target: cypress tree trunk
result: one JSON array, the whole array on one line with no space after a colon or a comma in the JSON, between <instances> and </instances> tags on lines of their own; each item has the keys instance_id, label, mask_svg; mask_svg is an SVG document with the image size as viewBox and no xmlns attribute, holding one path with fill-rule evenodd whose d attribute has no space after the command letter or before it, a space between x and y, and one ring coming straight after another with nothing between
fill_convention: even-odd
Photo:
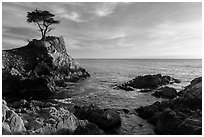
<instances>
[{"instance_id":1,"label":"cypress tree trunk","mask_svg":"<svg viewBox=\"0 0 204 137\"><path fill-rule=\"evenodd\" d=\"M46 40L46 34L48 27L49 26L44 26L46 27L43 33L43 34L42 38L45 43Z\"/></svg>"}]
</instances>

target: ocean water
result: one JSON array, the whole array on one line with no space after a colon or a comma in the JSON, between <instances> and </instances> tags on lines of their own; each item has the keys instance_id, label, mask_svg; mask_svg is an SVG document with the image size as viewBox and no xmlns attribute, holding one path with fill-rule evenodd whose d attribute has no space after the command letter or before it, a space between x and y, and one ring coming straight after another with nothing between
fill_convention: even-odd
<instances>
[{"instance_id":1,"label":"ocean water","mask_svg":"<svg viewBox=\"0 0 204 137\"><path fill-rule=\"evenodd\" d=\"M131 109L138 108L138 107L151 104L156 101L160 101L164 99L159 99L152 96L151 93L140 93L138 90L132 91L117 90L112 88L114 84L126 82L130 80L139 75L156 74L169 75L182 81L178 84L167 85L173 87L179 91L183 89L187 85L191 82L190 81L197 77L202 76L202 60L196 59L149 59L80 59L75 60L90 73L91 77L77 83L69 83L68 87L61 90L60 94L55 96L56 99L65 103L86 104L93 103L98 105L103 108L111 108L122 109L126 108Z\"/></svg>"}]
</instances>

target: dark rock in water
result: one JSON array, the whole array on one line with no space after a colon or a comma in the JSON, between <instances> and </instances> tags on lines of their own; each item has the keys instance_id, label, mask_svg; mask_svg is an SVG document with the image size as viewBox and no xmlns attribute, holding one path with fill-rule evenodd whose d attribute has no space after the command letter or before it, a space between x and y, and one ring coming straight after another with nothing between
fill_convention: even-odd
<instances>
[{"instance_id":1,"label":"dark rock in water","mask_svg":"<svg viewBox=\"0 0 204 137\"><path fill-rule=\"evenodd\" d=\"M130 91L135 89L133 88L140 89L154 89L160 86L168 84L176 83L180 83L181 82L177 79L175 79L169 76L163 76L160 74L156 74L158 75L148 75L135 77L135 78L129 81L128 82L121 85L118 85L118 88L123 90Z\"/></svg>"},{"instance_id":2,"label":"dark rock in water","mask_svg":"<svg viewBox=\"0 0 204 137\"><path fill-rule=\"evenodd\" d=\"M120 127L121 125L121 120L120 116L116 111L112 110L103 110L98 107L94 105L89 105L91 106L76 107L76 109L74 113L79 119L86 120L86 119L90 122L95 124L100 128L107 132L109 132Z\"/></svg>"},{"instance_id":3,"label":"dark rock in water","mask_svg":"<svg viewBox=\"0 0 204 137\"><path fill-rule=\"evenodd\" d=\"M172 99L176 97L177 97L177 92L174 88L168 87L162 87L162 88L155 91L152 95L159 98L162 97L163 98Z\"/></svg>"},{"instance_id":4,"label":"dark rock in water","mask_svg":"<svg viewBox=\"0 0 204 137\"><path fill-rule=\"evenodd\" d=\"M201 114L202 108L202 78L197 78L192 81L190 85L186 86L181 95L177 98L168 100L168 101L157 102L152 105L143 107L136 109L136 112L137 110L139 116L145 119L148 119L148 123L149 122L155 125L156 129L155 130L157 134L164 134L193 135L201 135L202 133L202 112Z\"/></svg>"},{"instance_id":5,"label":"dark rock in water","mask_svg":"<svg viewBox=\"0 0 204 137\"><path fill-rule=\"evenodd\" d=\"M163 76L160 74L156 74L158 75L151 75L139 76L128 82L128 86L129 85L135 88L139 89L143 89L147 88L152 89L159 87L159 86L171 83L171 82L174 83L174 78L173 78L169 76Z\"/></svg>"},{"instance_id":6,"label":"dark rock in water","mask_svg":"<svg viewBox=\"0 0 204 137\"><path fill-rule=\"evenodd\" d=\"M2 62L3 66L2 75L3 95L12 95L16 97L22 97L22 98L34 96L38 96L38 98L43 97L47 97L47 95L51 94L56 92L56 87L63 87L67 85L63 81L71 81L75 82L79 80L91 76L85 69L80 67L78 63L68 54L64 41L62 37L52 37L48 36L50 37L46 37L46 41L44 42L40 40L34 40L30 42L26 46L14 49L8 50L2 50Z\"/></svg>"}]
</instances>

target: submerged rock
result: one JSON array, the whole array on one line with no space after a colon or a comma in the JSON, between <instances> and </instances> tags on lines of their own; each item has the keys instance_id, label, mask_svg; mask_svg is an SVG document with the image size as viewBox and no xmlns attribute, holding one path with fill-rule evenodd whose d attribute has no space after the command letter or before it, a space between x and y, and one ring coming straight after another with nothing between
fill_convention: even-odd
<instances>
[{"instance_id":1,"label":"submerged rock","mask_svg":"<svg viewBox=\"0 0 204 137\"><path fill-rule=\"evenodd\" d=\"M147 121L155 125L155 130L157 134L178 134L185 135L185 134L189 135L198 134L198 135L202 134L202 95L201 97L202 91L202 78L197 78L197 79L192 80L190 85L189 85L183 90L181 95L177 98L168 100L169 101L156 102L152 105L147 106L136 109L136 112L137 110L139 116L143 118L149 120Z\"/></svg>"},{"instance_id":2,"label":"submerged rock","mask_svg":"<svg viewBox=\"0 0 204 137\"><path fill-rule=\"evenodd\" d=\"M180 83L180 80L173 78L169 76L162 76L161 74L157 74L155 75L148 75L135 77L135 78L121 85L119 85L116 87L123 90L130 91L134 89L134 88L139 89L154 89L159 87L160 86L168 84L176 83Z\"/></svg>"},{"instance_id":3,"label":"submerged rock","mask_svg":"<svg viewBox=\"0 0 204 137\"><path fill-rule=\"evenodd\" d=\"M68 82L70 81L75 82L79 80L91 76L84 68L80 67L78 63L68 54L64 41L62 37L49 37L51 36L47 37L45 43L41 40L34 40L30 42L26 46L14 49L8 50L3 50L2 55L2 62L3 66L2 75L3 95L12 95L16 97L20 97L24 98L33 96L44 97L57 91L57 87L62 87L66 86L65 81Z\"/></svg>"}]
</instances>

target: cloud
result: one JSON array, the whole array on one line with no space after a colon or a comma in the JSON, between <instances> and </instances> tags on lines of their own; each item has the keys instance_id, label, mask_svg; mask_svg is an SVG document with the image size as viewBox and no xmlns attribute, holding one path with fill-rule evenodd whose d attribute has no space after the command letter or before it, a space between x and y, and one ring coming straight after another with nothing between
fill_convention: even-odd
<instances>
[{"instance_id":1,"label":"cloud","mask_svg":"<svg viewBox=\"0 0 204 137\"><path fill-rule=\"evenodd\" d=\"M165 22L160 24L149 30L148 29L148 34L150 38L154 39L155 43L152 43L152 45L160 45L170 43L177 43L180 41L192 40L200 38L200 40L202 36L202 32L200 28L202 27L202 25L200 21L194 21L196 20L192 21L191 21L183 23L178 23L172 22L174 23L169 23ZM191 44L193 43L188 43Z\"/></svg>"},{"instance_id":2,"label":"cloud","mask_svg":"<svg viewBox=\"0 0 204 137\"><path fill-rule=\"evenodd\" d=\"M100 17L108 16L109 15L113 13L117 5L117 3L107 2L108 3L104 3L97 5L99 6L96 6L95 14Z\"/></svg>"},{"instance_id":3,"label":"cloud","mask_svg":"<svg viewBox=\"0 0 204 137\"><path fill-rule=\"evenodd\" d=\"M78 13L74 12L69 12L71 13L66 12L66 13L59 14L60 17L62 18L69 19L76 22L84 22L85 20L80 19L80 15Z\"/></svg>"},{"instance_id":4,"label":"cloud","mask_svg":"<svg viewBox=\"0 0 204 137\"><path fill-rule=\"evenodd\" d=\"M84 22L87 20L82 20L81 17L81 15L77 12L69 10L62 6L61 8L58 4L58 6L54 5L52 6L54 11L54 12L58 18L59 17L61 19L66 19L76 22Z\"/></svg>"}]
</instances>

